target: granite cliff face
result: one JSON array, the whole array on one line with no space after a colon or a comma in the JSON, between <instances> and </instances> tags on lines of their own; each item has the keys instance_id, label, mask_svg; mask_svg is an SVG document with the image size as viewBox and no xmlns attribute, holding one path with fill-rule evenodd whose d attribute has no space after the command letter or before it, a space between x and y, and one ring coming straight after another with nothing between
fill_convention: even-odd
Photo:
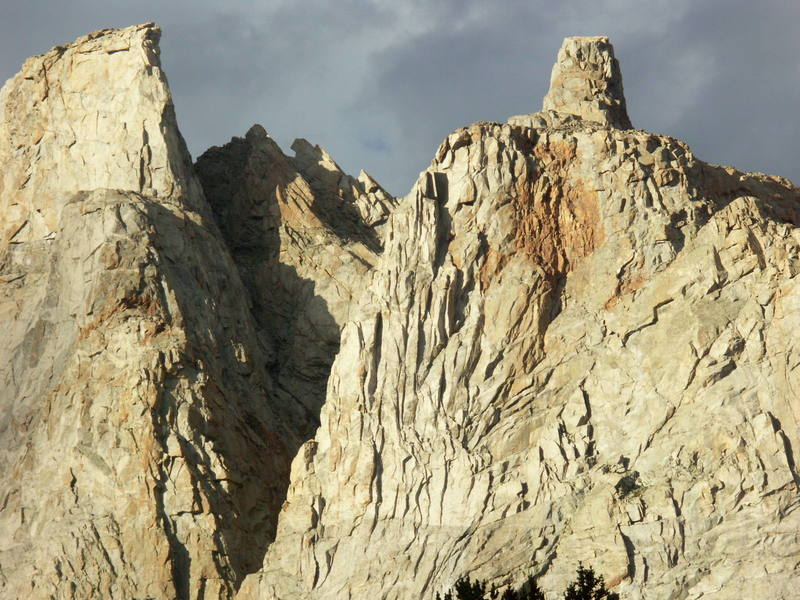
<instances>
[{"instance_id":1,"label":"granite cliff face","mask_svg":"<svg viewBox=\"0 0 800 600\"><path fill-rule=\"evenodd\" d=\"M800 361L794 335L800 323L800 190L784 179L705 164L680 141L630 128L620 72L607 38L568 38L560 51L542 111L500 123L478 123L451 133L405 199L394 199L366 174L350 177L321 149L298 139L289 158L259 126L191 163L177 128L157 49L158 29L151 25L98 32L29 60L0 93L0 318L5 336L0 368L0 598L429 598L467 572L506 586L536 572L548 592L560 588L580 560L592 564L624 598L794 598L800 561L800 476L798 472Z\"/></svg>"},{"instance_id":2,"label":"granite cliff face","mask_svg":"<svg viewBox=\"0 0 800 600\"><path fill-rule=\"evenodd\" d=\"M389 218L386 249L354 316L344 328L317 434L294 460L289 495L261 575L250 577L239 597L412 598L430 596L466 572L503 584L521 581L530 570L542 574L545 589L560 588L580 560L595 565L625 598L793 597L800 549L796 460L798 374L792 333L798 324L798 190L783 180L703 164L677 140L629 129L619 73L606 38L572 38L562 47L542 113L511 118L508 124L479 123L453 133L441 145L432 164Z\"/></svg>"},{"instance_id":3,"label":"granite cliff face","mask_svg":"<svg viewBox=\"0 0 800 600\"><path fill-rule=\"evenodd\" d=\"M260 338L272 351L268 353L268 366L281 406L284 400L303 406L302 419L293 426L310 438L318 425L330 368L339 347L340 332L382 249L381 230L396 201L363 171L357 179L344 174L325 151L302 140L294 141L295 158L288 157L258 124L242 138L235 138L224 147L207 150L195 164L208 200L250 296Z\"/></svg>"},{"instance_id":4,"label":"granite cliff face","mask_svg":"<svg viewBox=\"0 0 800 600\"><path fill-rule=\"evenodd\" d=\"M0 310L4 340L0 370L0 598L229 598L245 574L256 568L275 530L275 516L285 494L289 462L301 440L287 417L300 408L271 405L272 385L244 287L207 204L178 130L158 55L158 28L147 25L116 31L100 31L28 61L1 93L0 143L2 228L0 243Z\"/></svg>"}]
</instances>

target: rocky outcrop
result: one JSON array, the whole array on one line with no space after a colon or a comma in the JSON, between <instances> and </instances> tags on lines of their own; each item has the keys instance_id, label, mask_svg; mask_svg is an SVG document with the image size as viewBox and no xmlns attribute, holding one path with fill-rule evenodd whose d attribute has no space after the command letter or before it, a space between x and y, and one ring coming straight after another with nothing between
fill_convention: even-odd
<instances>
[{"instance_id":1,"label":"rocky outcrop","mask_svg":"<svg viewBox=\"0 0 800 600\"><path fill-rule=\"evenodd\" d=\"M207 197L247 289L263 346L268 349L268 368L276 385L275 393L304 408L301 419L293 426L308 439L319 424L319 415L332 362L339 348L340 331L355 304L354 298L364 288L382 248L381 229L396 201L363 171L357 179L345 174L324 150L300 139L294 142L295 158L287 157L261 126L255 125L244 138L234 138L229 144L206 151L195 164Z\"/></svg>"},{"instance_id":2,"label":"rocky outcrop","mask_svg":"<svg viewBox=\"0 0 800 600\"><path fill-rule=\"evenodd\" d=\"M295 159L288 159L258 125L224 148L211 149L198 161L198 180L176 125L170 93L159 63L158 28L149 24L127 29L99 31L27 62L0 97L4 117L0 131L2 237L0 241L0 310L7 339L0 363L0 490L0 595L23 598L230 598L246 574L258 569L274 536L278 510L285 497L291 459L316 428L330 366L338 349L340 329L381 250L380 231L395 200L367 175L347 177L324 151L298 139Z\"/></svg>"},{"instance_id":3,"label":"rocky outcrop","mask_svg":"<svg viewBox=\"0 0 800 600\"><path fill-rule=\"evenodd\" d=\"M477 123L448 135L406 198L395 200L365 173L351 178L321 149L299 139L287 157L260 126L201 156L194 169L181 139L158 55L158 28L151 24L98 32L30 60L0 93L0 315L5 341L0 353L0 596L12 598L399 599L432 597L465 573L508 586L536 573L548 592L561 588L580 560L592 564L624 598L794 598L800 541L796 335L800 305L800 190L784 179L705 164L678 140L631 129L613 50L606 38L567 38L558 58L543 111L495 123Z\"/></svg>"},{"instance_id":4,"label":"rocky outcrop","mask_svg":"<svg viewBox=\"0 0 800 600\"><path fill-rule=\"evenodd\" d=\"M537 573L547 591L561 588L580 560L594 565L624 598L792 598L796 592L795 558L800 552L796 439L800 434L795 390L800 384L792 332L797 327L800 192L786 180L703 164L678 140L628 129L620 80L606 39L566 40L542 113L513 118L510 124L479 123L452 133L386 224L386 246L373 279L343 333L318 431L295 458L288 497L261 573L247 577L238 598L429 598L465 573L509 585Z\"/></svg>"},{"instance_id":5,"label":"rocky outcrop","mask_svg":"<svg viewBox=\"0 0 800 600\"><path fill-rule=\"evenodd\" d=\"M535 128L578 126L588 121L617 128L628 129L632 127L627 111L619 65L614 56L614 50L607 37L593 37L573 37L565 39L552 70L550 88L544 99L542 111L528 115L521 115L509 118L509 123Z\"/></svg>"},{"instance_id":6,"label":"rocky outcrop","mask_svg":"<svg viewBox=\"0 0 800 600\"><path fill-rule=\"evenodd\" d=\"M597 122L624 129L632 128L628 117L623 89L621 73L611 45L607 37L567 37L559 52L557 61L553 68L549 90L543 101L543 110L578 116L584 120Z\"/></svg>"},{"instance_id":7,"label":"rocky outcrop","mask_svg":"<svg viewBox=\"0 0 800 600\"><path fill-rule=\"evenodd\" d=\"M0 357L0 594L5 598L229 598L245 574L257 568L274 531L276 513L284 497L290 460L301 438L283 422L294 409L269 403L271 386L242 283L206 203L178 130L167 85L159 64L157 27L151 24L120 30L100 31L30 60L0 93L0 161L1 165L0 312L4 341Z\"/></svg>"}]
</instances>

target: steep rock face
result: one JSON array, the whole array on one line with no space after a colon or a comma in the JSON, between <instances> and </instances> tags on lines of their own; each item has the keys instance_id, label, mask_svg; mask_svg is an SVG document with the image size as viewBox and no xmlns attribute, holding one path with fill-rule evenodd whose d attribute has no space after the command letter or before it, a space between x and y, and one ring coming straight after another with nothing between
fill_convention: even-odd
<instances>
[{"instance_id":1,"label":"steep rock face","mask_svg":"<svg viewBox=\"0 0 800 600\"><path fill-rule=\"evenodd\" d=\"M182 154L183 143L175 125L174 111L158 57L158 30L152 26L141 26L120 31L106 30L88 35L69 45L56 47L46 54L29 59L18 74L0 92L3 134L0 145L3 168L0 181L0 209L4 215L1 246L46 238L55 232L64 197L78 191L104 188L130 190L161 198L163 202L188 202L197 195L197 184Z\"/></svg>"},{"instance_id":2,"label":"steep rock face","mask_svg":"<svg viewBox=\"0 0 800 600\"><path fill-rule=\"evenodd\" d=\"M0 317L4 339L0 357L0 596L7 598L229 598L245 575L257 568L274 531L277 510L284 498L289 462L301 438L282 422L293 407L275 407L245 291L205 201L178 130L166 81L158 63L158 29L151 24L98 32L29 60L0 93L0 229Z\"/></svg>"},{"instance_id":3,"label":"steep rock face","mask_svg":"<svg viewBox=\"0 0 800 600\"><path fill-rule=\"evenodd\" d=\"M299 139L288 158L259 126L198 159L196 178L179 132L158 55L158 28L151 25L97 32L30 60L0 93L0 317L5 342L0 352L0 598L425 598L467 573L507 585L537 572L548 591L561 587L580 559L591 564L626 598L794 598L800 542L796 333L800 320L799 191L786 180L704 164L677 140L630 129L618 66L607 38L569 38L560 53L542 112L462 128L447 138L408 196L398 203L365 174L346 176L325 151Z\"/></svg>"},{"instance_id":4,"label":"steep rock face","mask_svg":"<svg viewBox=\"0 0 800 600\"><path fill-rule=\"evenodd\" d=\"M592 564L625 598L793 598L795 594L800 528L796 439L800 436L797 353L800 191L785 180L703 164L680 141L628 129L619 77L606 39L564 41L552 84L544 112L512 118L510 124L479 123L452 133L385 226L385 247L370 285L344 328L316 438L306 443L293 462L290 490L262 571L247 578L237 598L429 598L465 573L506 585L538 572L546 590L561 588L580 560ZM574 90L610 90L613 102L599 101ZM587 63L585 81L575 81L574 57Z\"/></svg>"},{"instance_id":5,"label":"steep rock face","mask_svg":"<svg viewBox=\"0 0 800 600\"><path fill-rule=\"evenodd\" d=\"M208 150L197 160L197 173L250 296L253 314L259 326L259 335L265 348L277 393L303 408L302 419L294 426L309 438L317 427L331 365L339 347L341 326L349 319L355 296L365 287L381 250L381 229L396 201L363 171L357 179L345 174L324 150L299 139L292 144L297 156L289 158L258 124L243 138L235 138L228 144Z\"/></svg>"}]
</instances>

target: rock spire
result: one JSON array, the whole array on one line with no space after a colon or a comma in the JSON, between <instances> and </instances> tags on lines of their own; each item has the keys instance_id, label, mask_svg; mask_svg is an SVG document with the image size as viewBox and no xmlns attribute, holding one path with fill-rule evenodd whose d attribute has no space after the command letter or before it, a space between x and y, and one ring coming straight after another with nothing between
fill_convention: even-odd
<instances>
[{"instance_id":1,"label":"rock spire","mask_svg":"<svg viewBox=\"0 0 800 600\"><path fill-rule=\"evenodd\" d=\"M577 116L587 120L598 122L622 129L631 129L631 123L627 114L620 69L614 54L613 46L605 35L594 37L571 37L565 38L552 71L550 87L543 103L543 109Z\"/></svg>"}]
</instances>

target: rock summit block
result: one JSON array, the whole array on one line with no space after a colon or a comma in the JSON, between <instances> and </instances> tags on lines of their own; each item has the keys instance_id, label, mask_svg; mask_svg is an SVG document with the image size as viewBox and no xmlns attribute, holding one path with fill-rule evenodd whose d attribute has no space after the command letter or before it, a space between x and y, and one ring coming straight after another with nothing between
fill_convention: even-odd
<instances>
[{"instance_id":1,"label":"rock summit block","mask_svg":"<svg viewBox=\"0 0 800 600\"><path fill-rule=\"evenodd\" d=\"M595 37L571 37L565 38L552 71L550 88L543 101L543 109L577 116L587 120L598 122L622 129L628 129L632 127L627 113L619 64L614 56L613 47L606 36Z\"/></svg>"}]
</instances>

